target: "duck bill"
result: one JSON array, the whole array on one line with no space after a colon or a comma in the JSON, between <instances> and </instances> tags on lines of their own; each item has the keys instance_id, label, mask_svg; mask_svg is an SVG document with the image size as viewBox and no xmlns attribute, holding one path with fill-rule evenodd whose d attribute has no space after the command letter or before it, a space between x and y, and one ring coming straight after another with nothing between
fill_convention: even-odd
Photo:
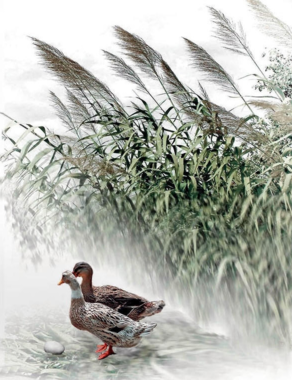
<instances>
[{"instance_id":1,"label":"duck bill","mask_svg":"<svg viewBox=\"0 0 292 380\"><path fill-rule=\"evenodd\" d=\"M61 279L58 284L59 285L61 285L65 282Z\"/></svg>"}]
</instances>

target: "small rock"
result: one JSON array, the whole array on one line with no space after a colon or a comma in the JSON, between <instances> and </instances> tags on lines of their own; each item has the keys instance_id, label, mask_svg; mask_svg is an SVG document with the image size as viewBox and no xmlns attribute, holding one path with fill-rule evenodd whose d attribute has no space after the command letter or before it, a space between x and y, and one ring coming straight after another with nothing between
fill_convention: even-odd
<instances>
[{"instance_id":1,"label":"small rock","mask_svg":"<svg viewBox=\"0 0 292 380\"><path fill-rule=\"evenodd\" d=\"M49 341L45 343L44 347L44 351L48 353L50 353L56 355L60 355L65 351L65 347L60 343L56 341Z\"/></svg>"}]
</instances>

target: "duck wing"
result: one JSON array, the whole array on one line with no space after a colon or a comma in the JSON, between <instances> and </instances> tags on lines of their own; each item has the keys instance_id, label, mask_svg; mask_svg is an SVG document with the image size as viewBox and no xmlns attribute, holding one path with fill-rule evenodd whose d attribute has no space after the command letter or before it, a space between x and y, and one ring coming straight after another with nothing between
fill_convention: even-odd
<instances>
[{"instance_id":1,"label":"duck wing","mask_svg":"<svg viewBox=\"0 0 292 380\"><path fill-rule=\"evenodd\" d=\"M96 302L100 302L110 307L115 309L121 307L130 308L140 306L149 301L144 298L132 293L126 291L117 287L109 285L104 285L106 286L93 287L93 292L96 299Z\"/></svg>"},{"instance_id":2,"label":"duck wing","mask_svg":"<svg viewBox=\"0 0 292 380\"><path fill-rule=\"evenodd\" d=\"M93 287L93 293L95 298L95 302L97 302L107 306L132 319L133 320L138 321L146 317L149 317L160 312L164 308L165 304L164 301L154 301L150 302L145 298L132 293L126 291L117 287L109 285L104 285L106 286Z\"/></svg>"},{"instance_id":3,"label":"duck wing","mask_svg":"<svg viewBox=\"0 0 292 380\"><path fill-rule=\"evenodd\" d=\"M156 323L146 323L136 322L124 315L115 310L103 305L99 304L89 304L88 309L88 316L92 325L96 327L96 329L101 330L105 333L107 331L111 333L119 333L124 330L127 335L135 337L139 336L140 337L148 335L156 326Z\"/></svg>"},{"instance_id":4,"label":"duck wing","mask_svg":"<svg viewBox=\"0 0 292 380\"><path fill-rule=\"evenodd\" d=\"M117 333L123 330L128 326L132 326L136 322L134 322L129 318L118 312L104 305L100 304L89 304L88 309L88 317L93 325L98 329L106 330Z\"/></svg>"}]
</instances>

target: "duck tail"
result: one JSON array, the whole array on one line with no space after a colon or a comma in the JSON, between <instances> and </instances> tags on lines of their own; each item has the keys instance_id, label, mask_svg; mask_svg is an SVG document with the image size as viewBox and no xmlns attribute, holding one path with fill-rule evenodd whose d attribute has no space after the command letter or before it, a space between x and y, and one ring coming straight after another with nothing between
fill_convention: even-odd
<instances>
[{"instance_id":1,"label":"duck tail","mask_svg":"<svg viewBox=\"0 0 292 380\"><path fill-rule=\"evenodd\" d=\"M162 311L165 306L165 302L162 300L158 301L153 301L150 303L156 314L157 313L158 313Z\"/></svg>"},{"instance_id":2,"label":"duck tail","mask_svg":"<svg viewBox=\"0 0 292 380\"><path fill-rule=\"evenodd\" d=\"M142 328L142 330L141 328L138 334L141 338L142 337L149 335L150 333L157 325L156 323L140 323Z\"/></svg>"}]
</instances>

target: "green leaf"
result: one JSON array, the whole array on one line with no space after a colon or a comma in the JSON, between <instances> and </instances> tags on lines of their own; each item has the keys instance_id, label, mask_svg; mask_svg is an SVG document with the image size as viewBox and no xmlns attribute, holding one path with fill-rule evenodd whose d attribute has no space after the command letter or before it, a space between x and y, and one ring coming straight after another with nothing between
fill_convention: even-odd
<instances>
[{"instance_id":1,"label":"green leaf","mask_svg":"<svg viewBox=\"0 0 292 380\"><path fill-rule=\"evenodd\" d=\"M47 148L40 152L35 156L31 162L28 167L28 170L32 170L35 165L45 156L49 153L53 152L52 151L52 148Z\"/></svg>"}]
</instances>

